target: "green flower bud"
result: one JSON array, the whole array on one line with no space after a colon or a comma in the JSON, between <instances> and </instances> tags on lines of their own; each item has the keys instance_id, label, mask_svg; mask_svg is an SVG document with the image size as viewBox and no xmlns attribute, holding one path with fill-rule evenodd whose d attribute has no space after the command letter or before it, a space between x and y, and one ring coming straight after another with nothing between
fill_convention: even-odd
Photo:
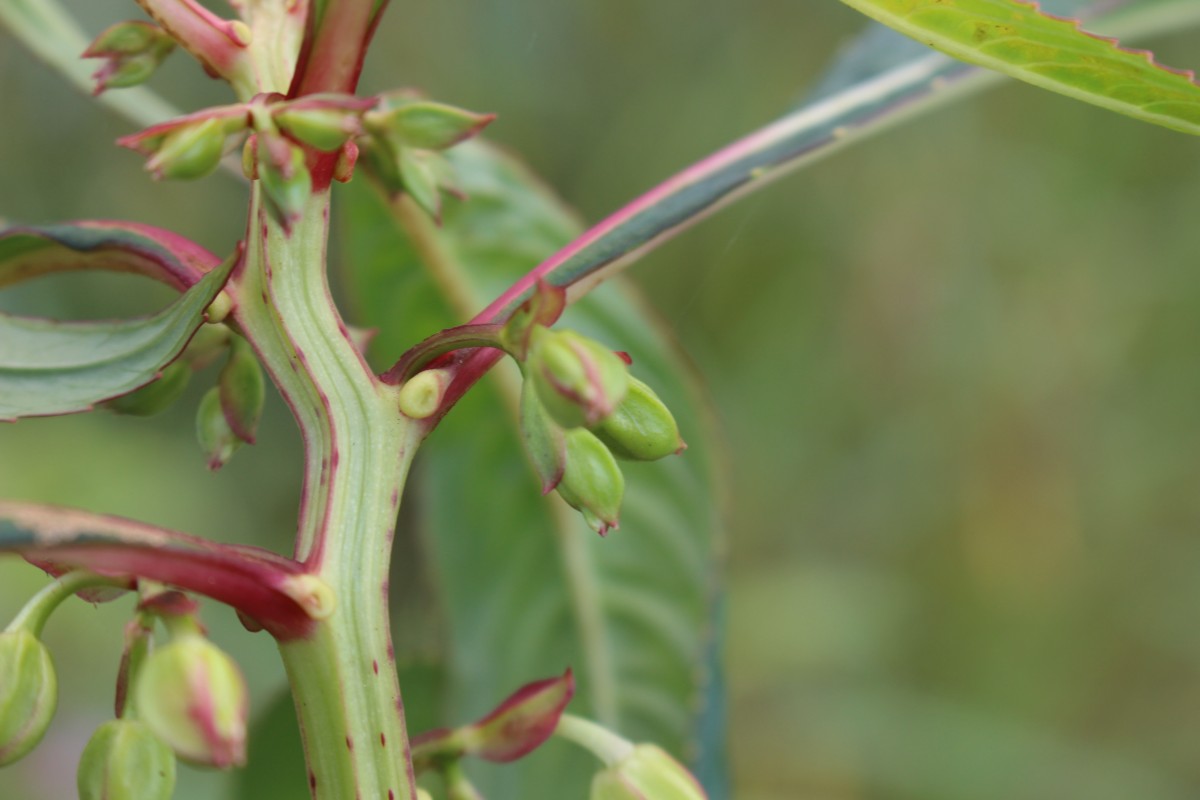
<instances>
[{"instance_id":1,"label":"green flower bud","mask_svg":"<svg viewBox=\"0 0 1200 800\"><path fill-rule=\"evenodd\" d=\"M304 109L279 112L273 116L277 125L296 140L309 145L322 152L331 152L341 148L346 141L361 129L357 116L343 111L327 109Z\"/></svg>"},{"instance_id":2,"label":"green flower bud","mask_svg":"<svg viewBox=\"0 0 1200 800\"><path fill-rule=\"evenodd\" d=\"M557 489L561 497L569 504L581 512L588 525L603 536L612 528L618 527L618 517L624 489L624 478L611 452L595 435L581 428L565 431L566 447L566 463L564 473Z\"/></svg>"},{"instance_id":3,"label":"green flower bud","mask_svg":"<svg viewBox=\"0 0 1200 800\"><path fill-rule=\"evenodd\" d=\"M176 361L164 368L156 380L128 394L105 402L105 407L117 413L135 416L151 416L164 410L178 399L188 384L191 374L190 366L180 361Z\"/></svg>"},{"instance_id":4,"label":"green flower bud","mask_svg":"<svg viewBox=\"0 0 1200 800\"><path fill-rule=\"evenodd\" d=\"M590 800L705 800L706 794L695 778L680 764L662 749L652 744L637 744L631 753L595 776L591 785Z\"/></svg>"},{"instance_id":5,"label":"green flower bud","mask_svg":"<svg viewBox=\"0 0 1200 800\"><path fill-rule=\"evenodd\" d=\"M44 645L29 630L17 629L0 633L0 766L17 761L33 749L42 738L55 711L57 700L57 681L52 659Z\"/></svg>"},{"instance_id":6,"label":"green flower bud","mask_svg":"<svg viewBox=\"0 0 1200 800\"><path fill-rule=\"evenodd\" d=\"M223 768L245 763L248 694L244 679L236 663L214 644L197 634L185 634L149 655L136 679L135 704L138 716L184 760L200 765Z\"/></svg>"},{"instance_id":7,"label":"green flower bud","mask_svg":"<svg viewBox=\"0 0 1200 800\"><path fill-rule=\"evenodd\" d=\"M244 442L231 427L222 405L220 387L212 387L203 396L197 410L196 421L197 439L206 458L209 469L215 471L224 466Z\"/></svg>"},{"instance_id":8,"label":"green flower bud","mask_svg":"<svg viewBox=\"0 0 1200 800\"><path fill-rule=\"evenodd\" d=\"M265 398L265 385L262 371L256 356L248 343L240 337L233 337L230 343L229 356L219 375L218 384L221 406L230 428L239 439L253 445Z\"/></svg>"},{"instance_id":9,"label":"green flower bud","mask_svg":"<svg viewBox=\"0 0 1200 800\"><path fill-rule=\"evenodd\" d=\"M686 446L681 437L676 421L667 407L645 383L631 376L626 396L611 415L602 420L592 431L610 450L616 457L628 460L652 461L680 451Z\"/></svg>"},{"instance_id":10,"label":"green flower bud","mask_svg":"<svg viewBox=\"0 0 1200 800\"><path fill-rule=\"evenodd\" d=\"M383 97L381 110L369 113L369 123L372 128L395 137L404 146L428 150L444 150L475 135L495 119L495 114L479 114L441 103L404 97Z\"/></svg>"},{"instance_id":11,"label":"green flower bud","mask_svg":"<svg viewBox=\"0 0 1200 800\"><path fill-rule=\"evenodd\" d=\"M166 135L161 144L147 162L146 166L157 179L192 179L202 177L216 169L223 154L226 137L225 122L217 117L209 117L177 128Z\"/></svg>"},{"instance_id":12,"label":"green flower bud","mask_svg":"<svg viewBox=\"0 0 1200 800\"><path fill-rule=\"evenodd\" d=\"M536 325L530 332L526 366L527 374L547 411L563 428L593 427L613 412L625 396L629 383L628 368L624 361L613 352L594 341L570 330L555 331Z\"/></svg>"},{"instance_id":13,"label":"green flower bud","mask_svg":"<svg viewBox=\"0 0 1200 800\"><path fill-rule=\"evenodd\" d=\"M311 194L312 182L305 161L304 151L278 134L269 132L259 132L256 137L257 147L256 173L273 213L286 225L301 216Z\"/></svg>"},{"instance_id":14,"label":"green flower bud","mask_svg":"<svg viewBox=\"0 0 1200 800\"><path fill-rule=\"evenodd\" d=\"M112 25L96 38L83 54L84 58L103 58L106 62L92 75L96 83L95 93L99 94L107 89L134 86L147 80L174 48L176 43L168 34L156 25L140 21L128 21Z\"/></svg>"},{"instance_id":15,"label":"green flower bud","mask_svg":"<svg viewBox=\"0 0 1200 800\"><path fill-rule=\"evenodd\" d=\"M77 773L77 786L80 800L170 800L176 779L176 758L170 748L145 723L130 719L119 719L107 722L98 728L83 750Z\"/></svg>"}]
</instances>

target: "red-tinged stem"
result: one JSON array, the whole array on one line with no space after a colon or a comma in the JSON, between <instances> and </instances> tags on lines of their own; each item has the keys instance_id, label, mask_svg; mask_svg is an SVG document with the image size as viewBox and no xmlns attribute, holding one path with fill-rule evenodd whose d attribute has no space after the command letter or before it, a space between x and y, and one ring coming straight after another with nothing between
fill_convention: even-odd
<instances>
[{"instance_id":1,"label":"red-tinged stem","mask_svg":"<svg viewBox=\"0 0 1200 800\"><path fill-rule=\"evenodd\" d=\"M253 67L248 58L249 28L242 22L222 19L194 0L137 0L143 9L165 30L199 61L209 74L228 80L243 98L247 99L258 91L253 76Z\"/></svg>"}]
</instances>

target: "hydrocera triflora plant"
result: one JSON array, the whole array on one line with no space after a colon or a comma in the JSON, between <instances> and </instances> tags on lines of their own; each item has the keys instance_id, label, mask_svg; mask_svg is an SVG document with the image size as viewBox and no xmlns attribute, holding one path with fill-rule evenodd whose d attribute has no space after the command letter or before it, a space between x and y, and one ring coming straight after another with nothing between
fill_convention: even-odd
<instances>
[{"instance_id":1,"label":"hydrocera triflora plant","mask_svg":"<svg viewBox=\"0 0 1200 800\"><path fill-rule=\"evenodd\" d=\"M303 737L306 786L315 799L426 797L416 776L436 772L445 798L479 798L493 789L469 771L472 759L512 764L525 797L561 796L568 784L597 798L691 800L704 792L678 759L693 751L714 796L722 794L720 727L704 723L701 691L714 707L714 566L720 549L712 450L688 379L652 326L619 294L583 296L620 268L723 203L807 161L981 80L978 70L888 41L840 64L818 98L656 187L586 232L513 160L475 138L494 119L401 90L357 96L358 76L386 0L236 0L227 19L195 0L138 0L150 19L116 24L86 45L56 1L0 0L0 21L42 58L144 128L121 139L158 179L194 179L221 169L249 183L245 235L225 258L163 228L110 220L0 230L0 286L55 272L97 269L143 275L179 291L176 302L150 317L82 324L0 314L0 420L107 409L149 415L180 399L191 377L220 361L221 371L198 404L196 428L206 461L215 470L255 439L268 380L284 398L306 442L304 482L292 556L209 540L125 519L25 502L0 502L0 544L58 577L0 635L0 764L22 757L44 736L55 706L54 666L39 636L47 614L72 593L97 602L128 591L137 597L116 687L116 719L102 726L84 752L79 774L80 797L170 796L176 758L226 768L247 759L246 692L238 667L202 632L194 596L231 605L249 630L265 630L279 645ZM601 543L564 524L563 504L539 505L539 525L518 517L506 470L429 469L423 504L433 552L423 569L438 582L450 645L431 684L451 687L433 705L468 719L560 658L573 661L563 677L528 684L476 723L410 738L392 633L403 646L407 628L389 624L390 559L400 498L417 448L504 353L521 369L520 383L501 377L496 406L510 411L544 494L555 491L601 534L625 521L626 535ZM1196 133L1200 91L1191 80L1024 3L1007 0L854 0L850 3L952 54L1152 122ZM425 277L400 292L377 277L358 299L383 303L370 322L407 337L370 355L396 362L379 373L364 354L366 335L345 323L328 290L327 252L333 184L358 177L375 191L354 216L382 211L391 271ZM138 85L178 48L234 93L225 105L181 114ZM1143 31L1200 19L1200 5L1149 0L1064 0L1061 10ZM595 777L521 765L553 730L597 752L604 766ZM682 450L681 427L694 446L688 457L636 472L657 500L628 498L620 460L653 461ZM582 707L604 725L562 715L577 678ZM495 413L477 421L474 445L505 433ZM585 324L557 326L569 303L579 300ZM93 75L76 60L80 54L102 61Z\"/></svg>"}]
</instances>

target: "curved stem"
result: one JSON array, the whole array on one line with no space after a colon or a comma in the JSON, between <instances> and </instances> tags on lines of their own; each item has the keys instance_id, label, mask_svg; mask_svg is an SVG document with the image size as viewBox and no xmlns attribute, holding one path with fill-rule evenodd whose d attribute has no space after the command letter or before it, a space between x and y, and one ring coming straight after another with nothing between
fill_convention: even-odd
<instances>
[{"instance_id":1,"label":"curved stem","mask_svg":"<svg viewBox=\"0 0 1200 800\"><path fill-rule=\"evenodd\" d=\"M426 429L397 412L396 390L375 378L356 349L330 298L325 269L329 193L315 192L301 218L285 233L265 211L256 185L245 257L230 282L237 302L234 317L295 414L306 445L306 470L295 557L332 592L334 609L305 636L278 643L294 694L309 766L309 784L314 798L414 800L415 790L401 700L392 652L387 604L390 551L400 495L411 459Z\"/></svg>"},{"instance_id":2,"label":"curved stem","mask_svg":"<svg viewBox=\"0 0 1200 800\"><path fill-rule=\"evenodd\" d=\"M85 589L104 586L115 587L126 587L127 582L82 570L78 570L64 574L46 586L31 598L6 628L5 633L25 628L36 637L41 635L42 630L49 617L63 601L78 592Z\"/></svg>"}]
</instances>

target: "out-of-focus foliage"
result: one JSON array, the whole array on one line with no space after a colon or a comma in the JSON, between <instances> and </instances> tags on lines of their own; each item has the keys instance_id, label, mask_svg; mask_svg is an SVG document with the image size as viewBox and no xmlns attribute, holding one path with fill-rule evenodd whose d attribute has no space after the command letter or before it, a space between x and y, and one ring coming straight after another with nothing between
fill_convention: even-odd
<instances>
[{"instance_id":1,"label":"out-of-focus foliage","mask_svg":"<svg viewBox=\"0 0 1200 800\"><path fill-rule=\"evenodd\" d=\"M1193 210L1200 201L1200 165L1194 140L1014 85L899 128L776 185L689 232L633 270L711 384L732 452L729 632L730 735L738 800L1004 800L1051 797L1172 800L1200 793L1200 641L1192 621L1200 593L1200 364L1194 356L1200 301ZM590 220L787 107L861 21L839 4L774 0L670 2L517 0L505 2L392 3L363 83L367 92L406 82L452 103L501 114L488 135L518 152ZM269 408L259 440L213 477L190 441L195 391L165 416L144 422L102 414L0 426L0 490L5 496L66 502L231 540L249 540L289 528L299 473L294 429L279 404ZM240 187L218 175L194 185L148 185L137 158L108 144L131 127L94 109L0 38L0 216L33 223L89 216L124 217L181 230L220 254L241 234ZM75 606L46 630L63 682L59 714L38 754L3 773L6 799L70 796L70 764L110 706L125 605ZM54 278L0 294L0 307L106 315L159 306L163 297L133 298L127 280L79 283ZM231 614L209 609L215 637L246 665L258 703L281 678L269 640L242 634ZM226 98L183 59L172 59L149 85L188 81L187 109ZM0 561L0 608L13 610L41 581L32 567ZM181 770L181 800L223 797L221 776ZM74 2L92 32L131 13L124 3ZM1153 43L1166 63L1195 67L1195 37Z\"/></svg>"}]
</instances>

